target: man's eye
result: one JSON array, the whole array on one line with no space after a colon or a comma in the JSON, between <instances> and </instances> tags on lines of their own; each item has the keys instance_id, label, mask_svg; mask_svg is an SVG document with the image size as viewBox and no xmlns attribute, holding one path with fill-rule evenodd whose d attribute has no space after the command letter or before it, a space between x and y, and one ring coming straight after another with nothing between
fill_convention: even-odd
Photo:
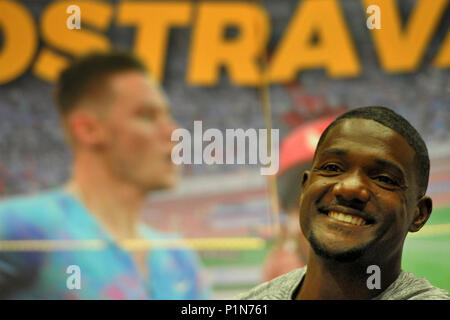
<instances>
[{"instance_id":1,"label":"man's eye","mask_svg":"<svg viewBox=\"0 0 450 320\"><path fill-rule=\"evenodd\" d=\"M141 117L147 120L151 120L151 121L155 119L156 115L155 112L149 111L143 113L142 112Z\"/></svg>"},{"instance_id":2,"label":"man's eye","mask_svg":"<svg viewBox=\"0 0 450 320\"><path fill-rule=\"evenodd\" d=\"M322 170L330 172L336 172L340 171L340 169L337 165L333 164L327 164L323 166L322 165L321 170Z\"/></svg>"},{"instance_id":3,"label":"man's eye","mask_svg":"<svg viewBox=\"0 0 450 320\"><path fill-rule=\"evenodd\" d=\"M379 181L390 185L397 186L398 184L397 182L390 178L386 176L378 176L374 178Z\"/></svg>"}]
</instances>

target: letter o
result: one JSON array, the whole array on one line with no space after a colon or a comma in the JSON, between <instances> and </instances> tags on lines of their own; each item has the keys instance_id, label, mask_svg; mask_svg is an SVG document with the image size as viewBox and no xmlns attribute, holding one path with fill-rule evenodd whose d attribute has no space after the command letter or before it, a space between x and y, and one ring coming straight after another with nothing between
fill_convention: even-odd
<instances>
[{"instance_id":1,"label":"letter o","mask_svg":"<svg viewBox=\"0 0 450 320\"><path fill-rule=\"evenodd\" d=\"M37 34L35 24L33 19L26 7L16 1L0 0L0 32L2 32L4 37L4 42L0 52L0 85L13 80L25 72L31 62L37 48Z\"/></svg>"}]
</instances>

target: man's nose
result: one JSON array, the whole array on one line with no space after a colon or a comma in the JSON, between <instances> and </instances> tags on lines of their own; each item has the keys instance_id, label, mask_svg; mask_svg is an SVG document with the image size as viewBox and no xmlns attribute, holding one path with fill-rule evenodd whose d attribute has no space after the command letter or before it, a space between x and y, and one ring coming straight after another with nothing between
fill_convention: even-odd
<instances>
[{"instance_id":1,"label":"man's nose","mask_svg":"<svg viewBox=\"0 0 450 320\"><path fill-rule=\"evenodd\" d=\"M340 176L341 180L333 186L333 192L337 199L341 199L348 202L352 202L365 203L369 201L370 197L370 193L365 178L361 172L357 170L350 172L348 172L344 175Z\"/></svg>"}]
</instances>

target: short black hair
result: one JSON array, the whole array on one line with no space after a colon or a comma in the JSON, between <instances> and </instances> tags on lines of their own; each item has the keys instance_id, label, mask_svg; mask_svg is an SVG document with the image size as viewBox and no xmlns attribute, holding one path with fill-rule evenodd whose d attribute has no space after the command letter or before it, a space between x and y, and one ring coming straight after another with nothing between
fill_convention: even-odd
<instances>
[{"instance_id":1,"label":"short black hair","mask_svg":"<svg viewBox=\"0 0 450 320\"><path fill-rule=\"evenodd\" d=\"M397 132L405 139L415 152L415 162L416 176L418 179L419 197L425 195L427 189L430 169L430 162L427 148L425 142L417 131L405 118L388 108L381 106L366 106L353 109L337 117L326 129L322 134L316 148L316 154L320 145L324 140L331 128L332 128L341 121L345 119L359 118L364 119L373 120Z\"/></svg>"},{"instance_id":2,"label":"short black hair","mask_svg":"<svg viewBox=\"0 0 450 320\"><path fill-rule=\"evenodd\" d=\"M131 54L123 51L111 51L109 52L93 52L77 59L61 72L58 79L56 89L56 102L61 115L65 115L72 111L76 103L88 93L92 93L98 95L101 88L104 84L107 77L120 72L129 71L139 71L147 74L147 70L143 63Z\"/></svg>"}]
</instances>

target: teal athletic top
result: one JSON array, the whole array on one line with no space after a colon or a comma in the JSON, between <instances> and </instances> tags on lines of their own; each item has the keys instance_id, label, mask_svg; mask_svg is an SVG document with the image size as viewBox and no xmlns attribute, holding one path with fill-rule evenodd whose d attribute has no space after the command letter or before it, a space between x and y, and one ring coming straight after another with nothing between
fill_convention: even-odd
<instances>
[{"instance_id":1,"label":"teal athletic top","mask_svg":"<svg viewBox=\"0 0 450 320\"><path fill-rule=\"evenodd\" d=\"M63 189L56 189L35 196L19 197L3 201L0 205L0 299L154 299L177 300L208 299L210 294L209 289L204 280L200 269L200 261L194 252L185 248L168 249L159 247L150 249L147 260L150 276L147 282L141 277L129 253L117 244L112 237L85 208L78 200ZM56 250L35 250L23 251L16 251L1 245L3 240L99 240L104 245L98 249L74 248L60 248ZM180 239L177 236L158 232L142 224L138 227L142 237L149 240ZM69 279L75 273L71 266L77 266L80 288L68 285Z\"/></svg>"}]
</instances>

